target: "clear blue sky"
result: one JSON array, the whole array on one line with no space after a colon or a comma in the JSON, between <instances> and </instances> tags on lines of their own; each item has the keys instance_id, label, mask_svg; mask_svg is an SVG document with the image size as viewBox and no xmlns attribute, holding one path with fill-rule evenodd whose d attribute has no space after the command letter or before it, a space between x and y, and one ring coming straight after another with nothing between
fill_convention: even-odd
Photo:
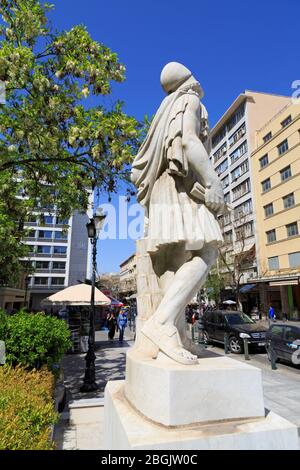
<instances>
[{"instance_id":1,"label":"clear blue sky","mask_svg":"<svg viewBox=\"0 0 300 470\"><path fill-rule=\"evenodd\" d=\"M116 52L127 69L125 83L114 85L114 95L105 100L108 107L117 97L126 102L126 111L141 120L145 114L150 116L154 114L163 96L159 81L160 70L168 61L179 61L191 69L204 88L205 94L204 102L208 110L211 126L215 123L239 93L247 89L287 95L292 95L291 84L294 80L300 80L300 63L299 32L300 4L299 0L287 0L283 2L276 0L250 0L243 2L239 0L191 0L187 1L171 0L84 0L53 0L56 7L52 17L53 25L59 29L68 29L79 23L85 24L93 38L103 43ZM119 270L119 263L134 251L134 242L126 240L108 241L99 243L98 268L100 272Z\"/></svg>"}]
</instances>

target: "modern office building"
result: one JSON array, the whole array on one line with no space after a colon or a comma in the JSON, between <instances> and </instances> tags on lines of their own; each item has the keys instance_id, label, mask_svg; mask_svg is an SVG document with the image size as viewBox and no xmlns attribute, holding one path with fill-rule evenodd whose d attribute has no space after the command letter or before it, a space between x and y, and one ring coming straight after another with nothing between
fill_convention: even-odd
<instances>
[{"instance_id":1,"label":"modern office building","mask_svg":"<svg viewBox=\"0 0 300 470\"><path fill-rule=\"evenodd\" d=\"M265 305L272 304L276 312L288 314L290 318L299 318L300 312L300 104L291 102L285 106L256 133L256 147L252 153L251 160L253 172L252 178L255 197L256 219L256 230L258 269L258 273L261 296Z\"/></svg>"},{"instance_id":2,"label":"modern office building","mask_svg":"<svg viewBox=\"0 0 300 470\"><path fill-rule=\"evenodd\" d=\"M291 98L264 93L246 91L240 94L223 115L213 128L211 132L212 142L212 149L210 157L214 168L220 177L224 191L226 201L232 208L231 212L220 218L221 225L223 229L225 242L231 244L232 250L228 249L228 257L233 256L240 248L239 238L242 231L244 235L243 250L254 250L255 244L255 215L253 197L253 180L251 174L251 162L250 156L255 146L256 131L286 105L290 102ZM256 262L254 261L246 267L241 280L242 284L251 283L253 278L257 276Z\"/></svg>"},{"instance_id":3,"label":"modern office building","mask_svg":"<svg viewBox=\"0 0 300 470\"><path fill-rule=\"evenodd\" d=\"M28 235L24 240L26 244L30 246L29 262L33 264L34 272L29 278L28 289L30 296L30 308L33 310L40 310L42 299L66 287L73 285L90 277L91 265L91 248L86 229L86 224L92 216L92 204L93 196L91 192L90 199L89 210L84 214L77 211L71 216L69 220L61 220L56 214L54 208L47 208L34 211L26 226L29 231Z\"/></svg>"}]
</instances>

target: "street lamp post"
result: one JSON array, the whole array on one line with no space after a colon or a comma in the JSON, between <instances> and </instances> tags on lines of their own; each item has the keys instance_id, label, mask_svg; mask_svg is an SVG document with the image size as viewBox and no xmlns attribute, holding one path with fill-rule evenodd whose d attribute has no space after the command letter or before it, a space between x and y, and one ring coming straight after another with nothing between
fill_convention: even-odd
<instances>
[{"instance_id":1,"label":"street lamp post","mask_svg":"<svg viewBox=\"0 0 300 470\"><path fill-rule=\"evenodd\" d=\"M86 224L89 238L91 240L92 248L92 276L91 297L90 320L89 330L88 349L85 360L86 362L85 374L83 384L80 389L81 392L92 392L98 389L98 386L96 382L95 371L95 361L96 357L95 352L95 292L96 270L97 240L97 233L101 228L106 216L100 211L94 215L90 222Z\"/></svg>"}]
</instances>

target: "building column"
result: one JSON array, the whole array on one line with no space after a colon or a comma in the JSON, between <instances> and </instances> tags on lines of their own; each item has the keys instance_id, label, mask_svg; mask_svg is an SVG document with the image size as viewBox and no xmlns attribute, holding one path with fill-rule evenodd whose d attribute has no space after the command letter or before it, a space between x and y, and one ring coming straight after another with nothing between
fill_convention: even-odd
<instances>
[{"instance_id":1,"label":"building column","mask_svg":"<svg viewBox=\"0 0 300 470\"><path fill-rule=\"evenodd\" d=\"M267 289L268 284L266 283L259 283L259 289L260 307L261 313L267 317L268 313L269 301L269 293Z\"/></svg>"},{"instance_id":2,"label":"building column","mask_svg":"<svg viewBox=\"0 0 300 470\"><path fill-rule=\"evenodd\" d=\"M282 313L289 314L290 312L289 300L288 289L289 286L280 286L280 290L281 302Z\"/></svg>"}]
</instances>

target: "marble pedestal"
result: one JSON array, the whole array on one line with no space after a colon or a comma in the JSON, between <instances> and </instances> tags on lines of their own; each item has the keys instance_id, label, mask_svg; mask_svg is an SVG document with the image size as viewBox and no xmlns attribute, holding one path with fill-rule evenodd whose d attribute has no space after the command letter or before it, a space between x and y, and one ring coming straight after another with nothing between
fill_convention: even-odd
<instances>
[{"instance_id":1,"label":"marble pedestal","mask_svg":"<svg viewBox=\"0 0 300 470\"><path fill-rule=\"evenodd\" d=\"M126 398L124 391L124 381L112 381L107 384L105 395L105 423L104 448L110 450L230 450L298 450L298 437L297 428L286 420L271 412L266 417L246 419L181 426L164 427L147 419L133 408Z\"/></svg>"},{"instance_id":2,"label":"marble pedestal","mask_svg":"<svg viewBox=\"0 0 300 470\"><path fill-rule=\"evenodd\" d=\"M296 426L272 412L265 412L263 399L261 371L254 367L226 357L201 358L197 366L185 366L178 364L161 354L156 360L144 357L134 348L127 353L126 374L126 381L116 381L108 382L105 392L105 423L104 448L109 450L160 449L168 450L235 449L298 449L298 434Z\"/></svg>"}]
</instances>

